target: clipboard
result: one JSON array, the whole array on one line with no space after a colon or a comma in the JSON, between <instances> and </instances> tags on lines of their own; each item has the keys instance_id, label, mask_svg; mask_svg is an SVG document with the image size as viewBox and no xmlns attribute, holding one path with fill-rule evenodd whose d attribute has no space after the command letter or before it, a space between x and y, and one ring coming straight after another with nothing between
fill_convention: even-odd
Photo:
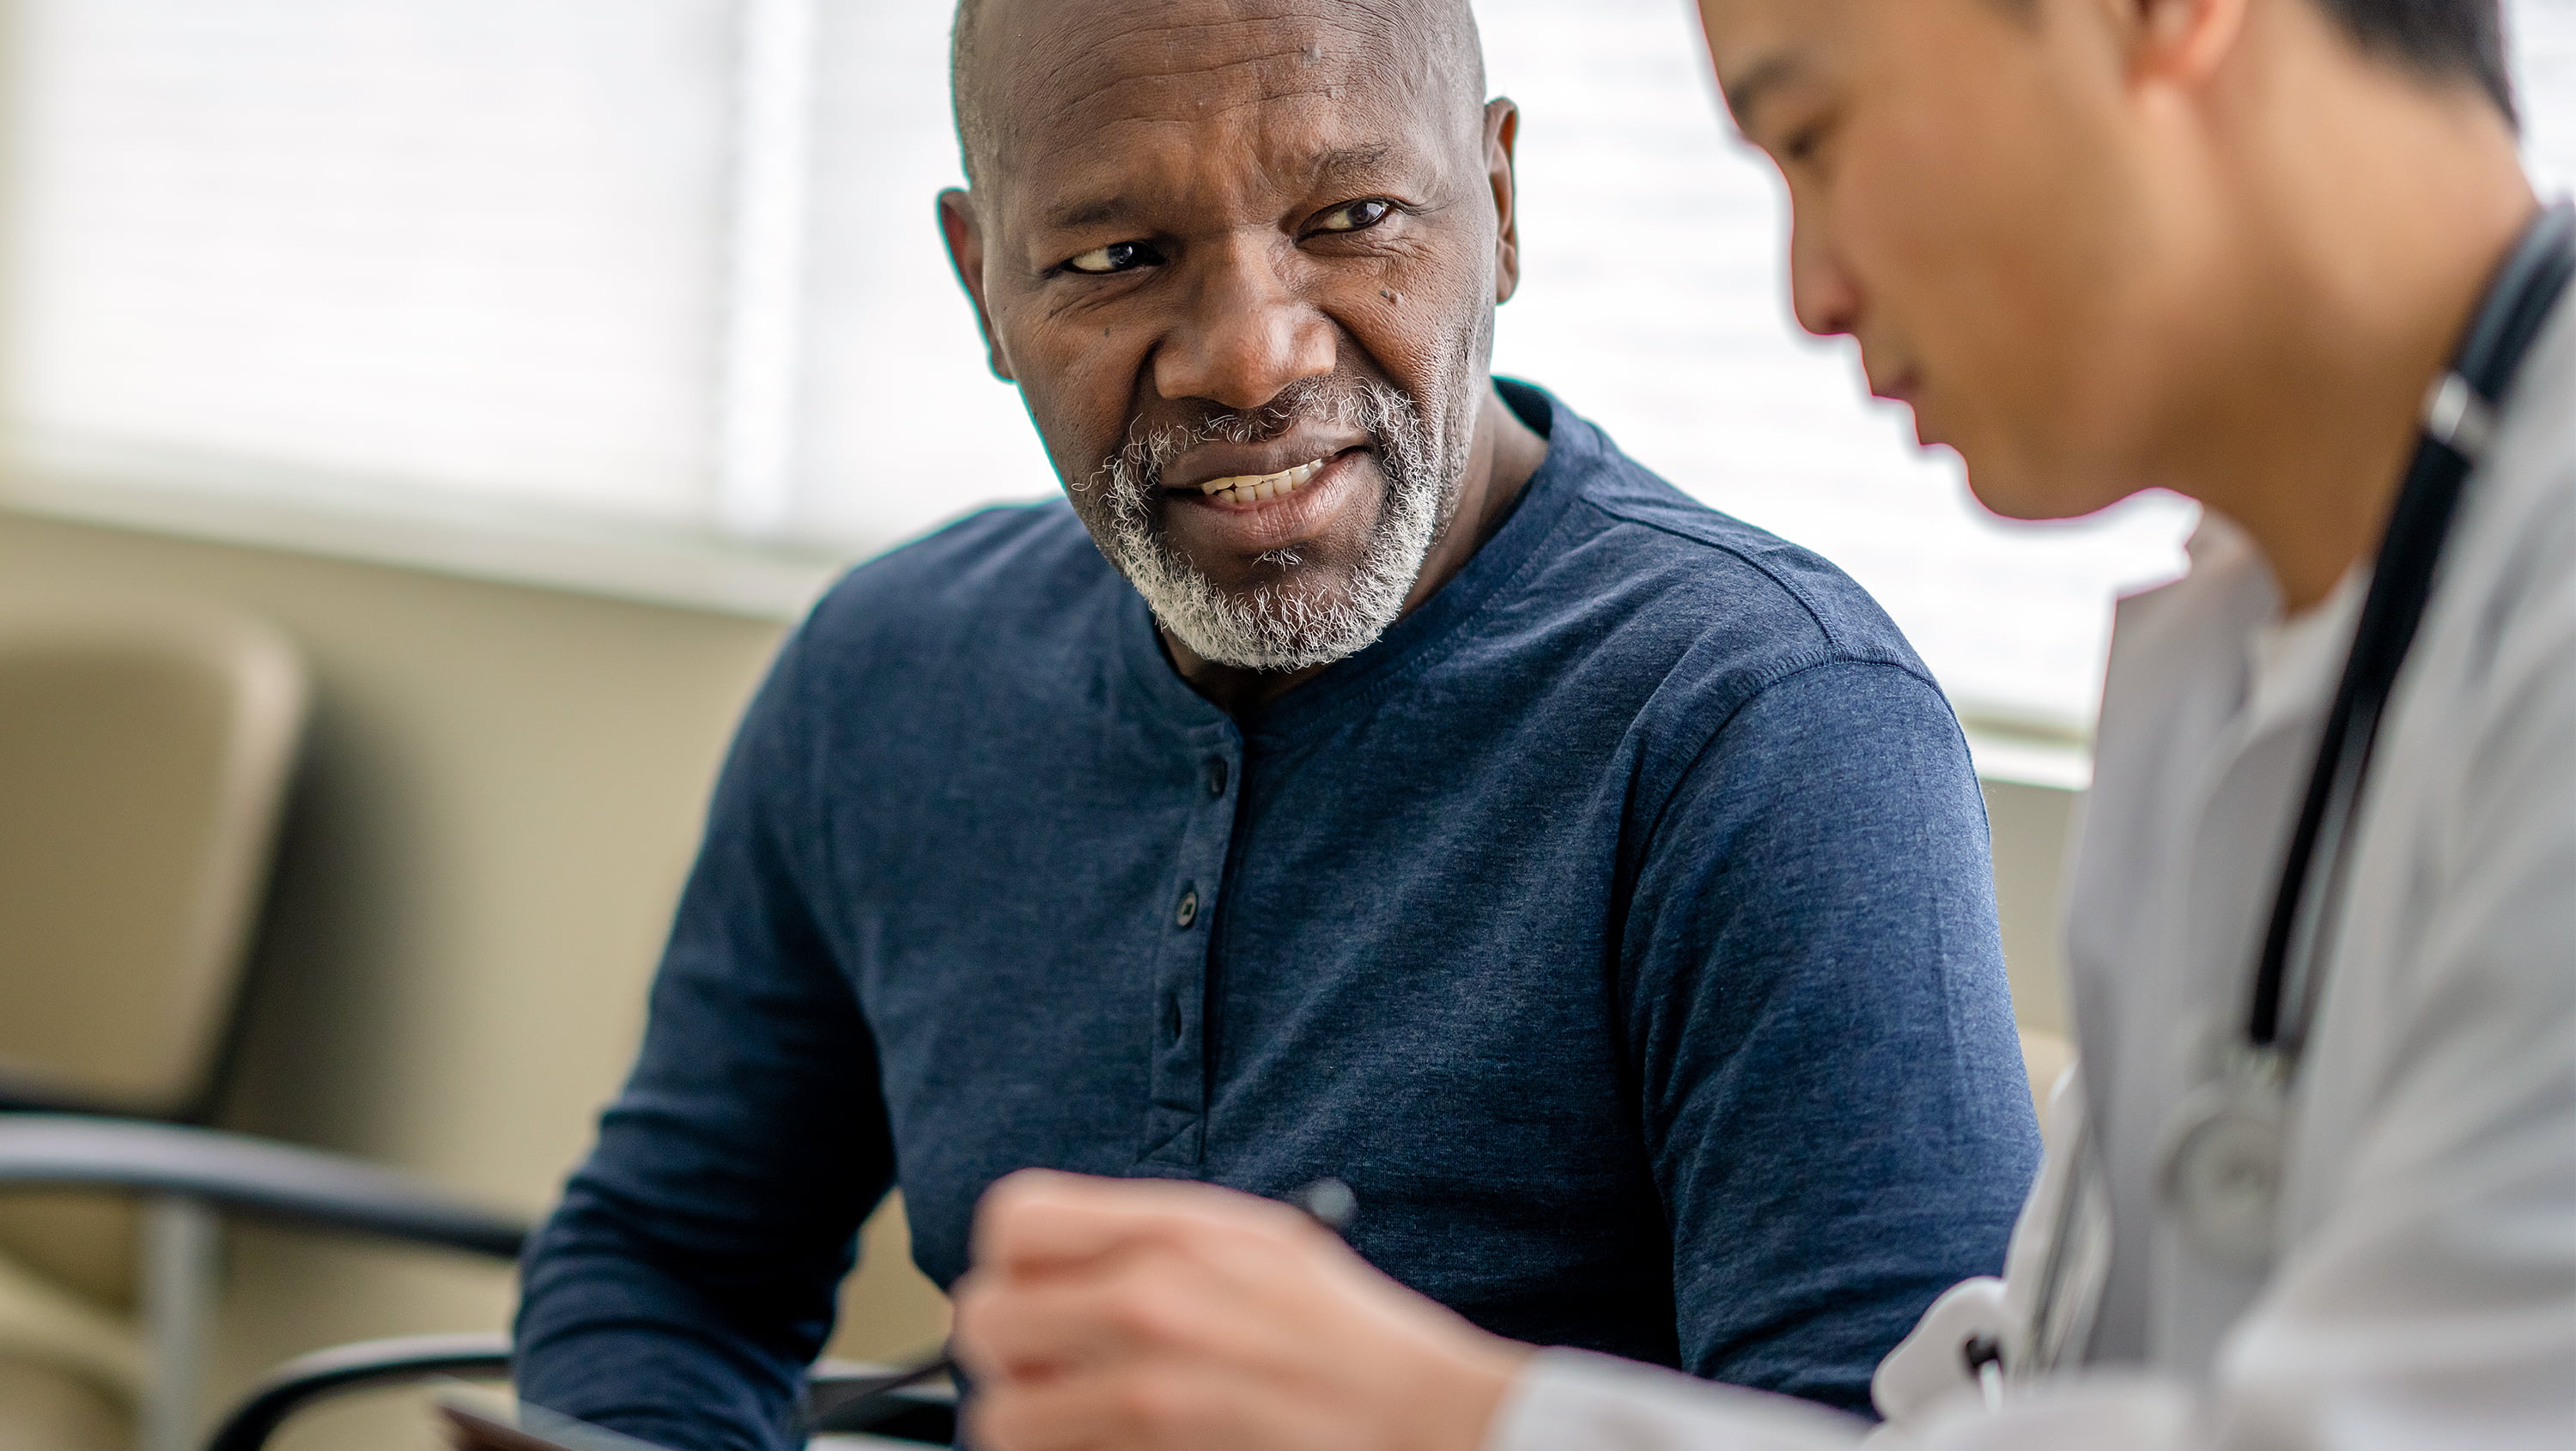
<instances>
[{"instance_id":1,"label":"clipboard","mask_svg":"<svg viewBox=\"0 0 2576 1451\"><path fill-rule=\"evenodd\" d=\"M453 1451L668 1451L664 1447L498 1395L461 1388L441 1394L434 1404L434 1412L444 1424Z\"/></svg>"},{"instance_id":2,"label":"clipboard","mask_svg":"<svg viewBox=\"0 0 2576 1451\"><path fill-rule=\"evenodd\" d=\"M442 1392L432 1404L453 1451L668 1451L664 1447L484 1389L459 1385ZM814 1429L829 1434L858 1434L869 1444L947 1446L954 1434L955 1406L953 1395L912 1390L912 1383L925 1377L920 1368L852 1386ZM832 1426L835 1411L845 1413L871 1402L879 1413L861 1427Z\"/></svg>"}]
</instances>

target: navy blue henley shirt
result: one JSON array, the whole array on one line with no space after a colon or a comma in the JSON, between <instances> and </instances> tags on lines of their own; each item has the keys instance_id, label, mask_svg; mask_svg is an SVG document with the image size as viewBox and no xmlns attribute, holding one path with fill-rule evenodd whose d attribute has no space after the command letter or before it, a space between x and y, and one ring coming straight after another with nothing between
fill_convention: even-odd
<instances>
[{"instance_id":1,"label":"navy blue henley shirt","mask_svg":"<svg viewBox=\"0 0 2576 1451\"><path fill-rule=\"evenodd\" d=\"M858 1224L899 1181L921 1269L943 1285L965 1270L972 1207L992 1180L1021 1166L1201 1179L1273 1196L1331 1174L1357 1190L1356 1249L1395 1277L1507 1336L1588 1347L1860 1409L1873 1365L1944 1286L1997 1268L2037 1150L1996 933L1982 801L1952 712L1898 631L1859 587L1815 556L1688 500L1538 389L1503 385L1550 450L1513 515L1454 579L1372 646L1242 720L1192 693L1163 656L1149 612L1062 503L987 511L854 570L789 642L740 729L653 994L641 1060L526 1263L519 1382L529 1400L684 1449L775 1447L801 1370L825 1339Z\"/></svg>"}]
</instances>

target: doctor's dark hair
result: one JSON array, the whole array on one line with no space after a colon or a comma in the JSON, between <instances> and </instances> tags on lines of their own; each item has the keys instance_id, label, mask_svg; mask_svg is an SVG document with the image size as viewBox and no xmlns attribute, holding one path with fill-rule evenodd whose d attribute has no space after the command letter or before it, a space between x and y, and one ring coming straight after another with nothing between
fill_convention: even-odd
<instances>
[{"instance_id":1,"label":"doctor's dark hair","mask_svg":"<svg viewBox=\"0 0 2576 1451\"><path fill-rule=\"evenodd\" d=\"M2317 0L2324 10L2367 52L2402 64L2431 78L2473 81L2512 123L2519 120L2506 59L2500 0Z\"/></svg>"},{"instance_id":2,"label":"doctor's dark hair","mask_svg":"<svg viewBox=\"0 0 2576 1451\"><path fill-rule=\"evenodd\" d=\"M2430 80L2473 83L2518 131L2519 118L2506 57L2500 0L2313 0L2332 22L2364 52ZM2034 14L2039 0L2003 0L2004 5L2026 17Z\"/></svg>"}]
</instances>

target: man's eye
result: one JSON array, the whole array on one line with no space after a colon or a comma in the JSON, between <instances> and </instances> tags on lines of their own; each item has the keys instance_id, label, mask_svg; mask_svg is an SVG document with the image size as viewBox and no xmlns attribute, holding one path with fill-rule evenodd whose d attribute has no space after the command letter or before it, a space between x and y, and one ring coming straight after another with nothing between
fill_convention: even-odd
<instances>
[{"instance_id":1,"label":"man's eye","mask_svg":"<svg viewBox=\"0 0 2576 1451\"><path fill-rule=\"evenodd\" d=\"M1321 232L1356 232L1375 226L1394 209L1392 203L1382 199L1365 199L1347 203L1325 212L1317 221L1315 230Z\"/></svg>"},{"instance_id":2,"label":"man's eye","mask_svg":"<svg viewBox=\"0 0 2576 1451\"><path fill-rule=\"evenodd\" d=\"M1119 242L1096 248L1072 258L1062 264L1065 270L1088 275L1105 275L1123 272L1158 263L1164 260L1149 245L1138 242Z\"/></svg>"}]
</instances>

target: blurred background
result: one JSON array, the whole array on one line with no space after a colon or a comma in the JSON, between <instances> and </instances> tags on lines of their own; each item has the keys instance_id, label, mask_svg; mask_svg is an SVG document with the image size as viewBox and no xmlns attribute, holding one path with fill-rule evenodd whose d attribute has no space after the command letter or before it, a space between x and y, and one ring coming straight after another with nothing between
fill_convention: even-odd
<instances>
[{"instance_id":1,"label":"blurred background","mask_svg":"<svg viewBox=\"0 0 2576 1451\"><path fill-rule=\"evenodd\" d=\"M256 622L293 654L302 684L274 821L237 831L239 930L199 955L239 968L198 993L208 1057L178 1118L360 1156L522 1215L547 1203L632 1053L650 972L727 729L787 624L847 564L984 503L1046 495L1055 483L1012 389L992 379L937 237L931 197L960 174L948 116L944 0L7 0L0 4L0 623L81 613ZM2153 496L2072 526L2006 526L1977 510L1950 458L1915 451L1903 412L1866 401L1850 350L1801 337L1783 303L1781 188L1723 122L1686 0L1480 2L1492 90L1520 102L1524 287L1500 319L1496 368L1546 385L1688 491L1827 554L1875 592L1915 640L1967 719L1994 812L2008 945L2026 1023L2060 1026L2052 916L2057 856L2079 791L2114 595L2176 572L2190 508ZM505 1324L511 1280L499 1264L229 1221L220 1233L199 1404L219 1406L287 1355L363 1336ZM0 1201L0 1354L42 1355L5 1306L21 1271L132 1325L136 1223L78 1195ZM2509 0L2532 172L2552 192L2576 180L2576 0ZM937 1339L942 1307L904 1260L899 1205L876 1222L835 1353L886 1356ZM43 1056L18 988L64 973L6 914L59 910L78 885L0 893L0 1070ZM100 986L139 1018L168 1019L163 982ZM129 878L99 889L103 918L146 912ZM34 739L0 718L0 759Z\"/></svg>"}]
</instances>

